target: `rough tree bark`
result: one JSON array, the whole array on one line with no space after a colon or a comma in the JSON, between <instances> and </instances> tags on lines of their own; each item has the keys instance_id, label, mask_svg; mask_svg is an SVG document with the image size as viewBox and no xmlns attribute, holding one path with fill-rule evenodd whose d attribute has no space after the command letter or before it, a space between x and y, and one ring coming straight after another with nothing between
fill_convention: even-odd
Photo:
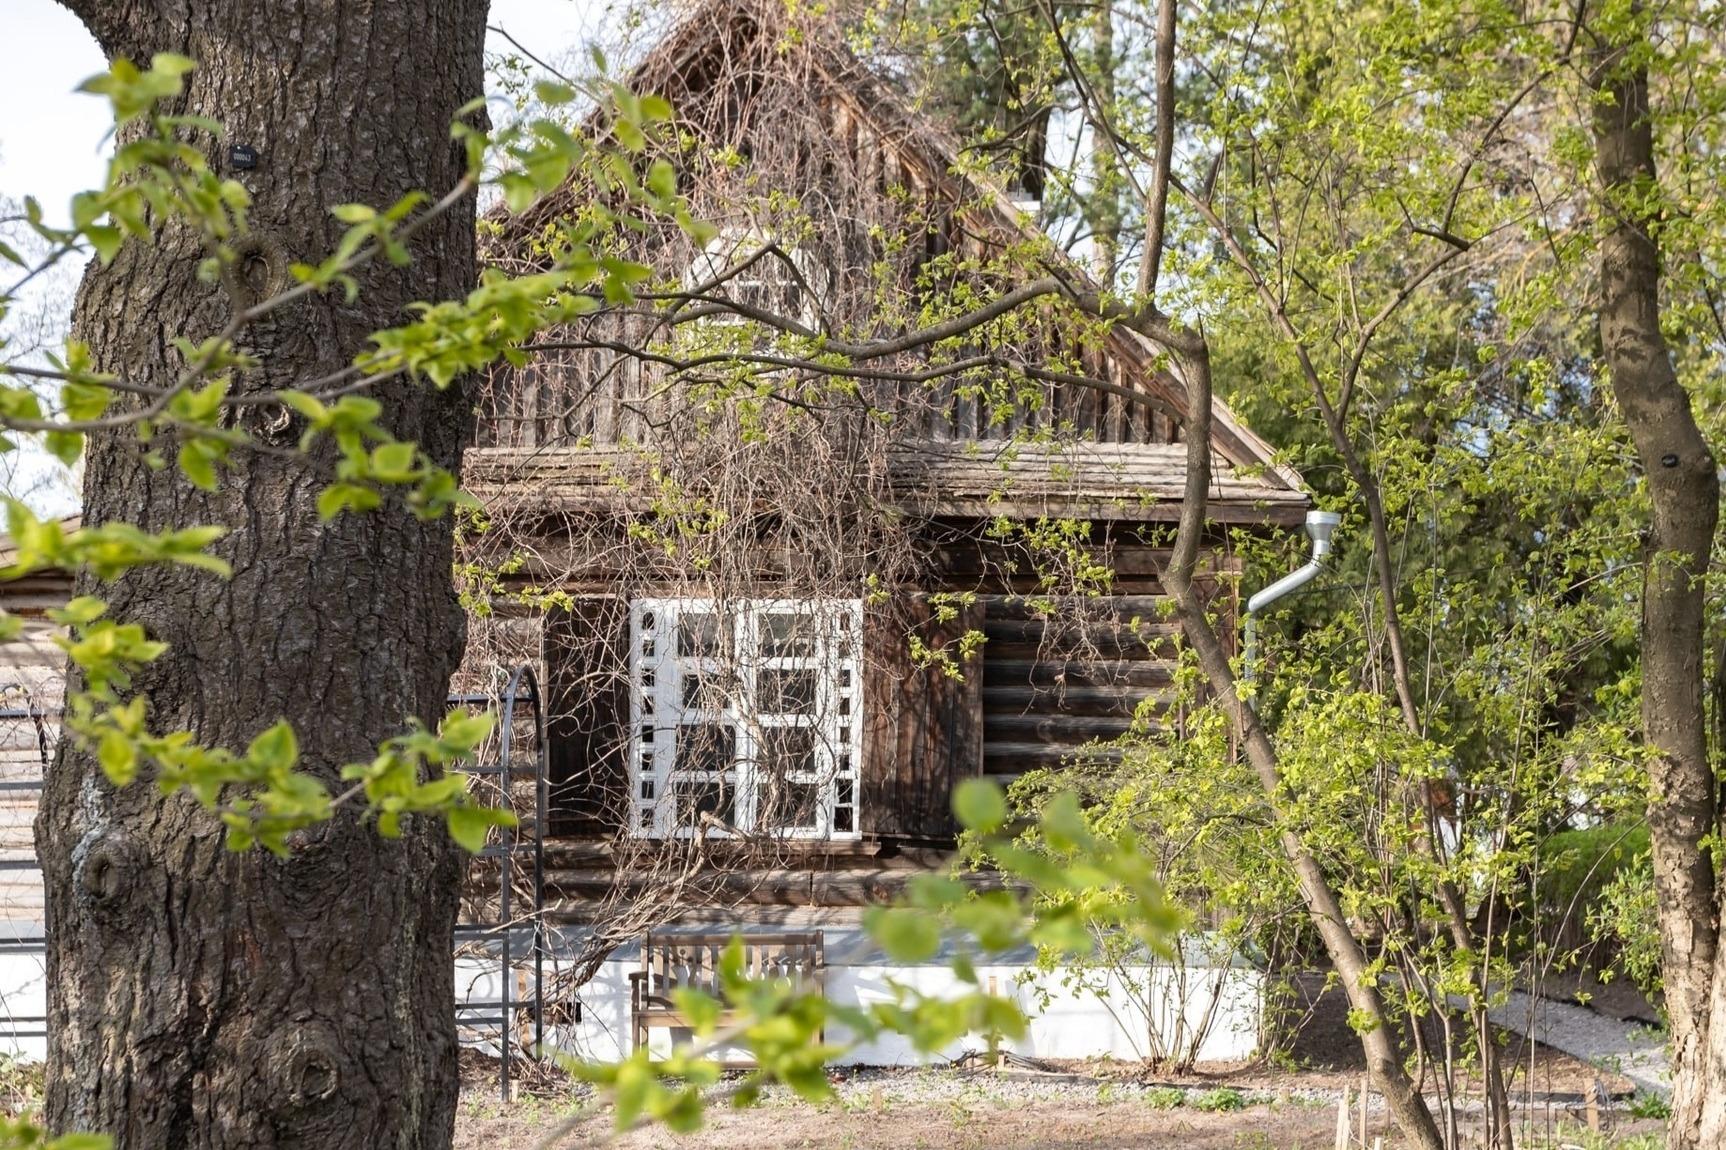
<instances>
[{"instance_id":1,"label":"rough tree bark","mask_svg":"<svg viewBox=\"0 0 1726 1150\"><path fill-rule=\"evenodd\" d=\"M115 792L89 756L65 744L50 771L37 831L48 897L50 1043L46 1115L52 1129L105 1131L123 1148L448 1146L456 1091L451 952L458 861L441 825L427 820L388 842L349 813L305 835L291 858L226 852L217 823L184 797L164 801L147 783ZM122 431L91 440L84 493L88 521L124 520L155 530L212 522L231 529L217 549L235 568L227 584L190 570L142 570L101 588L82 576L77 591L104 594L118 617L140 622L173 650L136 682L161 728L190 728L202 741L239 748L281 717L298 730L306 767L332 781L342 763L366 759L411 716L436 720L463 643L463 620L452 590L450 524L418 522L392 499L380 511L320 524L314 504L330 459L243 452L214 496L146 465L134 435ZM240 177L254 196L252 253L236 294L255 297L281 286L286 260L320 258L338 237L327 208L346 201L387 205L415 187L440 193L461 178L462 158L447 136L453 112L482 91L485 0L301 0L67 0L112 58L175 51L198 61L180 109L224 122L230 142L254 145L262 160ZM359 299L306 298L246 332L241 342L262 364L234 381L237 393L278 389L346 366L373 329L402 321L407 302L463 294L475 275L472 201L418 234L411 268L368 267ZM170 227L154 246L132 245L82 283L74 324L102 367L159 386L175 375L174 337L212 335L230 319L235 299L198 281L196 237ZM401 383L380 390L389 428L456 468L466 423L462 396ZM265 444L293 445L301 429L287 420L248 427Z\"/></svg>"},{"instance_id":2,"label":"rough tree bark","mask_svg":"<svg viewBox=\"0 0 1726 1150\"><path fill-rule=\"evenodd\" d=\"M1726 1033L1710 1034L1710 998L1726 991L1717 984L1719 914L1712 855L1705 843L1718 829L1717 784L1708 759L1703 705L1705 577L1717 522L1720 490L1716 461L1694 418L1688 395L1677 376L1660 324L1660 254L1645 205L1650 192L1658 188L1646 66L1633 55L1637 46L1607 41L1591 78L1597 93L1593 129L1608 226L1601 248L1600 337L1616 397L1633 440L1651 501L1652 519L1646 543L1641 631L1643 670L1642 720L1650 751L1652 792L1648 811L1663 948L1663 972L1675 1085L1668 1145L1677 1148L1721 1145L1726 1133Z\"/></svg>"}]
</instances>

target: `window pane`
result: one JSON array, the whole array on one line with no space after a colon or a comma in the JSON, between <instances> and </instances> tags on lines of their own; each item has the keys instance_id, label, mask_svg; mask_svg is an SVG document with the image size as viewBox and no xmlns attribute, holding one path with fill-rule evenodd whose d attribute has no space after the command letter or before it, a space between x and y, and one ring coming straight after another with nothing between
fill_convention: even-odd
<instances>
[{"instance_id":1,"label":"window pane","mask_svg":"<svg viewBox=\"0 0 1726 1150\"><path fill-rule=\"evenodd\" d=\"M728 672L716 671L705 673L698 671L688 671L679 676L681 707L687 713L716 713L724 710L729 705L732 694L731 686L732 678Z\"/></svg>"},{"instance_id":2,"label":"window pane","mask_svg":"<svg viewBox=\"0 0 1726 1150\"><path fill-rule=\"evenodd\" d=\"M817 828L819 785L812 782L791 782L763 777L758 785L757 830L813 830Z\"/></svg>"},{"instance_id":3,"label":"window pane","mask_svg":"<svg viewBox=\"0 0 1726 1150\"><path fill-rule=\"evenodd\" d=\"M673 785L679 825L687 827L700 826L702 814L709 814L728 826L735 825L734 798L731 783L723 779L679 779Z\"/></svg>"},{"instance_id":4,"label":"window pane","mask_svg":"<svg viewBox=\"0 0 1726 1150\"><path fill-rule=\"evenodd\" d=\"M729 620L711 612L687 612L678 618L678 639L677 654L682 657L721 658L730 656L731 632Z\"/></svg>"},{"instance_id":5,"label":"window pane","mask_svg":"<svg viewBox=\"0 0 1726 1150\"><path fill-rule=\"evenodd\" d=\"M735 732L729 725L713 723L700 723L679 726L674 767L680 771L720 772L730 770L735 758Z\"/></svg>"},{"instance_id":6,"label":"window pane","mask_svg":"<svg viewBox=\"0 0 1726 1150\"><path fill-rule=\"evenodd\" d=\"M806 727L768 727L763 730L762 737L759 768L765 775L777 778L794 773L812 773L817 770L816 749L816 730Z\"/></svg>"},{"instance_id":7,"label":"window pane","mask_svg":"<svg viewBox=\"0 0 1726 1150\"><path fill-rule=\"evenodd\" d=\"M760 623L761 654L771 658L801 658L814 656L814 620L806 615L779 612L762 615Z\"/></svg>"},{"instance_id":8,"label":"window pane","mask_svg":"<svg viewBox=\"0 0 1726 1150\"><path fill-rule=\"evenodd\" d=\"M850 778L839 778L836 785L836 804L833 816L833 832L838 833L852 833L855 829L854 805L855 793L853 782Z\"/></svg>"},{"instance_id":9,"label":"window pane","mask_svg":"<svg viewBox=\"0 0 1726 1150\"><path fill-rule=\"evenodd\" d=\"M757 705L762 714L808 714L813 712L816 698L817 673L814 669L792 668L763 668L758 672L757 681L758 692Z\"/></svg>"}]
</instances>

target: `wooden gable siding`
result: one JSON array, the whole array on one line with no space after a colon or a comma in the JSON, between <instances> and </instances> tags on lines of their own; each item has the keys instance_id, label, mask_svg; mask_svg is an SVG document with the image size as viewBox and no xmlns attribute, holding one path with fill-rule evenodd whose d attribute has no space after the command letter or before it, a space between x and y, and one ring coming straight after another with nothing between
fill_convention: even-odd
<instances>
[{"instance_id":1,"label":"wooden gable siding","mask_svg":"<svg viewBox=\"0 0 1726 1150\"><path fill-rule=\"evenodd\" d=\"M1025 241L999 218L994 193L935 169L913 144L862 114L846 83L822 63L827 48L784 52L732 30L717 39L715 50L755 61L732 77L714 76L698 52L683 62L688 73L658 78L686 119L679 127L708 150L747 156L740 170L713 161L701 148L672 154L694 215L723 227L743 227L780 241L779 228L800 234L782 241L813 265L812 279L826 285L816 327L854 339L888 334L915 320L881 321L876 279L884 267L896 297L912 316L931 291L952 287L991 288L969 272L935 285L921 280L936 259L982 259ZM1178 443L1179 411L1160 390L1149 388L1145 364L1118 340L1090 334L1084 346L1047 317L1031 321L1010 351L1017 362L1081 372L1119 391L1014 378L1013 395L987 395L971 380L869 381L861 397L870 407L893 412L899 437L965 441L1056 430L1101 442ZM638 315L588 318L547 334L526 365L495 367L481 390L474 441L478 447L535 448L653 442L667 414L688 401L667 366L619 350L653 344L656 351L674 350L660 318ZM675 285L701 257L690 238L672 226L651 226L627 253ZM532 232L523 226L492 245L491 262L526 270L532 266ZM927 368L927 357L915 352L872 364L891 373ZM776 220L769 198L798 205ZM725 95L701 89L709 82L725 85ZM908 236L904 246L887 243L886 236Z\"/></svg>"}]
</instances>

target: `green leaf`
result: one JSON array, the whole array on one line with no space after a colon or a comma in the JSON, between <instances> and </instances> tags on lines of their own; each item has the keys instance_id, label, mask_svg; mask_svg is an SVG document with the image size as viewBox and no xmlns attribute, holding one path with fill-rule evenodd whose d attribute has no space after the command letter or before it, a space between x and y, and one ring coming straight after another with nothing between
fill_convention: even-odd
<instances>
[{"instance_id":1,"label":"green leaf","mask_svg":"<svg viewBox=\"0 0 1726 1150\"><path fill-rule=\"evenodd\" d=\"M109 728L103 734L98 745L98 761L105 775L116 786L126 786L135 779L137 766L137 751L133 740L117 729Z\"/></svg>"},{"instance_id":2,"label":"green leaf","mask_svg":"<svg viewBox=\"0 0 1726 1150\"><path fill-rule=\"evenodd\" d=\"M87 595L73 598L62 609L50 609L48 613L50 619L65 626L86 626L102 616L106 612L107 604L101 599Z\"/></svg>"},{"instance_id":3,"label":"green leaf","mask_svg":"<svg viewBox=\"0 0 1726 1150\"><path fill-rule=\"evenodd\" d=\"M669 199L675 196L677 191L677 175L672 165L661 157L653 161L647 174L646 185L651 192L662 199Z\"/></svg>"},{"instance_id":4,"label":"green leaf","mask_svg":"<svg viewBox=\"0 0 1726 1150\"><path fill-rule=\"evenodd\" d=\"M1005 796L1000 787L991 781L978 778L971 778L962 781L953 792L952 803L954 814L965 829L981 834L990 834L999 830L1006 822L1008 811Z\"/></svg>"},{"instance_id":5,"label":"green leaf","mask_svg":"<svg viewBox=\"0 0 1726 1150\"><path fill-rule=\"evenodd\" d=\"M373 510L380 504L380 497L374 489L358 484L338 482L332 484L321 493L317 502L318 513L321 519L328 520L348 509L361 512Z\"/></svg>"},{"instance_id":6,"label":"green leaf","mask_svg":"<svg viewBox=\"0 0 1726 1150\"><path fill-rule=\"evenodd\" d=\"M213 462L202 441L191 440L183 443L178 453L178 465L181 471L194 486L206 491L215 491L217 487L217 477Z\"/></svg>"},{"instance_id":7,"label":"green leaf","mask_svg":"<svg viewBox=\"0 0 1726 1150\"><path fill-rule=\"evenodd\" d=\"M123 242L124 236L119 228L106 225L89 225L84 230L84 234L94 248L100 261L104 265L109 264L117 254Z\"/></svg>"},{"instance_id":8,"label":"green leaf","mask_svg":"<svg viewBox=\"0 0 1726 1150\"><path fill-rule=\"evenodd\" d=\"M415 444L411 442L392 442L379 445L372 450L370 465L371 475L379 481L386 483L402 483L413 477L416 452Z\"/></svg>"},{"instance_id":9,"label":"green leaf","mask_svg":"<svg viewBox=\"0 0 1726 1150\"><path fill-rule=\"evenodd\" d=\"M173 77L180 77L196 69L196 63L192 58L179 54L167 52L159 52L152 55L151 65L152 71Z\"/></svg>"},{"instance_id":10,"label":"green leaf","mask_svg":"<svg viewBox=\"0 0 1726 1150\"><path fill-rule=\"evenodd\" d=\"M865 925L871 935L896 962L925 962L939 952L941 938L940 924L933 914L908 908L895 907L891 908L871 908L871 913L866 916Z\"/></svg>"},{"instance_id":11,"label":"green leaf","mask_svg":"<svg viewBox=\"0 0 1726 1150\"><path fill-rule=\"evenodd\" d=\"M268 771L286 771L294 766L298 758L297 738L291 725L285 721L280 721L257 736L248 746L247 757L251 762Z\"/></svg>"},{"instance_id":12,"label":"green leaf","mask_svg":"<svg viewBox=\"0 0 1726 1150\"><path fill-rule=\"evenodd\" d=\"M299 391L286 390L278 393L278 399L285 405L304 418L315 427L321 427L327 424L329 417L328 407L314 397Z\"/></svg>"},{"instance_id":13,"label":"green leaf","mask_svg":"<svg viewBox=\"0 0 1726 1150\"><path fill-rule=\"evenodd\" d=\"M723 1013L723 1004L713 996L693 988L684 987L675 989L672 993L673 1000L693 1031L701 1037L712 1032L717 1026Z\"/></svg>"},{"instance_id":14,"label":"green leaf","mask_svg":"<svg viewBox=\"0 0 1726 1150\"><path fill-rule=\"evenodd\" d=\"M557 81L542 80L535 83L534 90L537 97L542 103L553 106L565 105L575 99L577 91L569 85Z\"/></svg>"},{"instance_id":15,"label":"green leaf","mask_svg":"<svg viewBox=\"0 0 1726 1150\"><path fill-rule=\"evenodd\" d=\"M488 808L464 806L453 808L446 812L446 820L451 838L471 853L476 853L483 849L490 829L495 826L512 826L516 824L515 816L506 811Z\"/></svg>"},{"instance_id":16,"label":"green leaf","mask_svg":"<svg viewBox=\"0 0 1726 1150\"><path fill-rule=\"evenodd\" d=\"M67 418L76 421L84 421L97 418L106 411L113 398L113 393L109 388L93 383L78 381L69 381L61 387L61 406Z\"/></svg>"},{"instance_id":17,"label":"green leaf","mask_svg":"<svg viewBox=\"0 0 1726 1150\"><path fill-rule=\"evenodd\" d=\"M84 436L80 432L58 431L51 431L44 434L43 442L48 451L65 466L70 467L74 465L82 454L84 443Z\"/></svg>"},{"instance_id":18,"label":"green leaf","mask_svg":"<svg viewBox=\"0 0 1726 1150\"><path fill-rule=\"evenodd\" d=\"M443 741L464 751L470 750L486 738L494 727L495 718L491 711L472 713L462 710L453 710L445 718L439 728L439 736Z\"/></svg>"}]
</instances>

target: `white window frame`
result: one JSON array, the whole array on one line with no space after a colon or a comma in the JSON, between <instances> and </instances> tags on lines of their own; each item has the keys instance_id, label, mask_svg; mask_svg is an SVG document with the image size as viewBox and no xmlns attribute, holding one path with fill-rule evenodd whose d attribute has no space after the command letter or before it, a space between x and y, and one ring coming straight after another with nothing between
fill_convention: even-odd
<instances>
[{"instance_id":1,"label":"white window frame","mask_svg":"<svg viewBox=\"0 0 1726 1150\"><path fill-rule=\"evenodd\" d=\"M781 245L779 252L768 253L715 288L714 294L774 314L781 310L779 298L794 289L800 298L794 315L787 316L814 330L820 324L820 302L816 295L827 291L826 277L802 247ZM768 240L750 228L725 227L712 237L695 256L684 277L684 290L689 291L722 276L768 246ZM708 317L714 323L749 323L746 316L731 314Z\"/></svg>"},{"instance_id":2,"label":"white window frame","mask_svg":"<svg viewBox=\"0 0 1726 1150\"><path fill-rule=\"evenodd\" d=\"M787 839L846 840L860 837L860 768L862 735L862 602L858 600L639 598L630 605L630 715L629 764L631 834L646 838L692 838L697 829L678 820L679 784L712 780L730 788L731 825L746 836L761 833ZM759 828L763 737L768 730L800 726L814 731L814 769L788 775L788 782L815 787L812 826ZM676 757L682 729L701 723L715 723L732 731L731 766L721 772L695 773L678 767ZM815 692L811 712L762 713L758 708L760 672L774 670L813 671ZM678 652L679 628L684 619L703 615L731 620L729 650L718 660ZM814 622L812 655L763 656L763 620L788 613ZM702 711L682 695L685 676L702 673L734 675L735 688L718 710ZM709 827L709 835L724 836L726 832Z\"/></svg>"}]
</instances>

